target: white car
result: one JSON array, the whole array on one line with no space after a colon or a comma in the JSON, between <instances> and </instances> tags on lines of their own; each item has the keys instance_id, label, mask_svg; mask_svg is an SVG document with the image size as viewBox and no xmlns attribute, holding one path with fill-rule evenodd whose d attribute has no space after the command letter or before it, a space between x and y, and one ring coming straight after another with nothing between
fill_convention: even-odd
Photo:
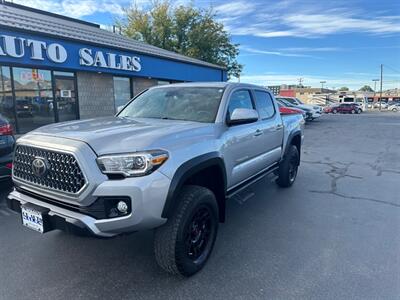
<instances>
[{"instance_id":1,"label":"white car","mask_svg":"<svg viewBox=\"0 0 400 300\"><path fill-rule=\"evenodd\" d=\"M312 109L311 110L313 114L312 118L314 119L318 118L322 115L323 109L321 106L317 105L304 104L302 101L297 98L293 97L277 97L278 100L280 98L287 101L301 109L303 108L310 109Z\"/></svg>"},{"instance_id":2,"label":"white car","mask_svg":"<svg viewBox=\"0 0 400 300\"><path fill-rule=\"evenodd\" d=\"M390 105L389 104L388 109L390 111L396 112L400 111L400 103L395 103Z\"/></svg>"},{"instance_id":3,"label":"white car","mask_svg":"<svg viewBox=\"0 0 400 300\"><path fill-rule=\"evenodd\" d=\"M375 108L379 109L381 107L383 109L388 109L388 105L387 102L381 101L383 102L378 102L380 101L376 102L374 105L374 109Z\"/></svg>"}]
</instances>

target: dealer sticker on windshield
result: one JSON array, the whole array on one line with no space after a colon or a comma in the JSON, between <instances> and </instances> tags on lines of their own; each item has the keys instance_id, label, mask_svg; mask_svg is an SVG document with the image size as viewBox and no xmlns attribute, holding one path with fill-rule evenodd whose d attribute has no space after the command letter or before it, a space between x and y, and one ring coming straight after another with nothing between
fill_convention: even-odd
<instances>
[{"instance_id":1,"label":"dealer sticker on windshield","mask_svg":"<svg viewBox=\"0 0 400 300\"><path fill-rule=\"evenodd\" d=\"M43 219L42 213L31 208L22 206L21 209L22 219L23 225L29 228L38 232L42 233L44 232Z\"/></svg>"}]
</instances>

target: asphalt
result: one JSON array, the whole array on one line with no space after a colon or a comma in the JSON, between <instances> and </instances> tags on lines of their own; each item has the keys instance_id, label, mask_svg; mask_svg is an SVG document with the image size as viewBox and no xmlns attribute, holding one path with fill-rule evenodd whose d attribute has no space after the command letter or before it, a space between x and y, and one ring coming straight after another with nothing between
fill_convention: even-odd
<instances>
[{"instance_id":1,"label":"asphalt","mask_svg":"<svg viewBox=\"0 0 400 300\"><path fill-rule=\"evenodd\" d=\"M229 202L227 210L227 222L221 225L214 252L205 268L195 276L187 279L173 277L159 269L153 257L151 231L105 240L79 237L56 231L42 235L22 227L19 216L7 210L3 205L7 187L1 186L0 215L0 299L214 299L400 299L400 114L382 113L367 113L360 115L328 115L307 126L301 166L295 185L289 189L278 188L270 179L263 180L248 189L244 194Z\"/></svg>"}]
</instances>

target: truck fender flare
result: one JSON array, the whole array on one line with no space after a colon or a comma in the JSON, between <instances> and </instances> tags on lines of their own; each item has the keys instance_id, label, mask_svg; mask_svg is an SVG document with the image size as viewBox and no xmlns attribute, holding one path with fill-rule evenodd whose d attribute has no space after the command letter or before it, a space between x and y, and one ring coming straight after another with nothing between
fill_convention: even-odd
<instances>
[{"instance_id":1,"label":"truck fender flare","mask_svg":"<svg viewBox=\"0 0 400 300\"><path fill-rule=\"evenodd\" d=\"M220 157L218 152L212 152L210 153L204 154L193 158L187 161L180 166L176 171L171 181L167 196L161 216L164 218L169 218L175 210L177 203L177 196L185 182L193 175L209 167L217 166L221 171L223 184L220 195L215 195L217 199L220 212L220 220L221 218L221 214L225 215L225 198L227 182L225 165L223 159Z\"/></svg>"},{"instance_id":2,"label":"truck fender flare","mask_svg":"<svg viewBox=\"0 0 400 300\"><path fill-rule=\"evenodd\" d=\"M283 160L286 155L290 148L290 147L295 139L299 139L300 143L298 144L299 148L299 156L301 156L301 149L302 143L301 136L301 130L299 129L290 133L287 139L287 143L286 143L282 158Z\"/></svg>"}]
</instances>

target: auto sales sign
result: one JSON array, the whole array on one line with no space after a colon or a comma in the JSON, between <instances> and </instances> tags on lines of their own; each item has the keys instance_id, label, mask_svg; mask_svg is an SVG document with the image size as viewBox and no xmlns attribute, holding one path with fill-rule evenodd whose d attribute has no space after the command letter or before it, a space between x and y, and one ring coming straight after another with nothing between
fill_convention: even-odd
<instances>
[{"instance_id":1,"label":"auto sales sign","mask_svg":"<svg viewBox=\"0 0 400 300\"><path fill-rule=\"evenodd\" d=\"M138 72L142 69L140 56L130 55L108 51L99 50L93 47L79 47L77 50L76 47L67 47L60 43L41 40L5 34L0 34L0 57L8 57L13 59L30 60L37 63L48 61L49 63L63 65L67 67L71 66L71 60L69 57L76 60L80 67L89 67L102 69L108 69Z\"/></svg>"}]
</instances>

